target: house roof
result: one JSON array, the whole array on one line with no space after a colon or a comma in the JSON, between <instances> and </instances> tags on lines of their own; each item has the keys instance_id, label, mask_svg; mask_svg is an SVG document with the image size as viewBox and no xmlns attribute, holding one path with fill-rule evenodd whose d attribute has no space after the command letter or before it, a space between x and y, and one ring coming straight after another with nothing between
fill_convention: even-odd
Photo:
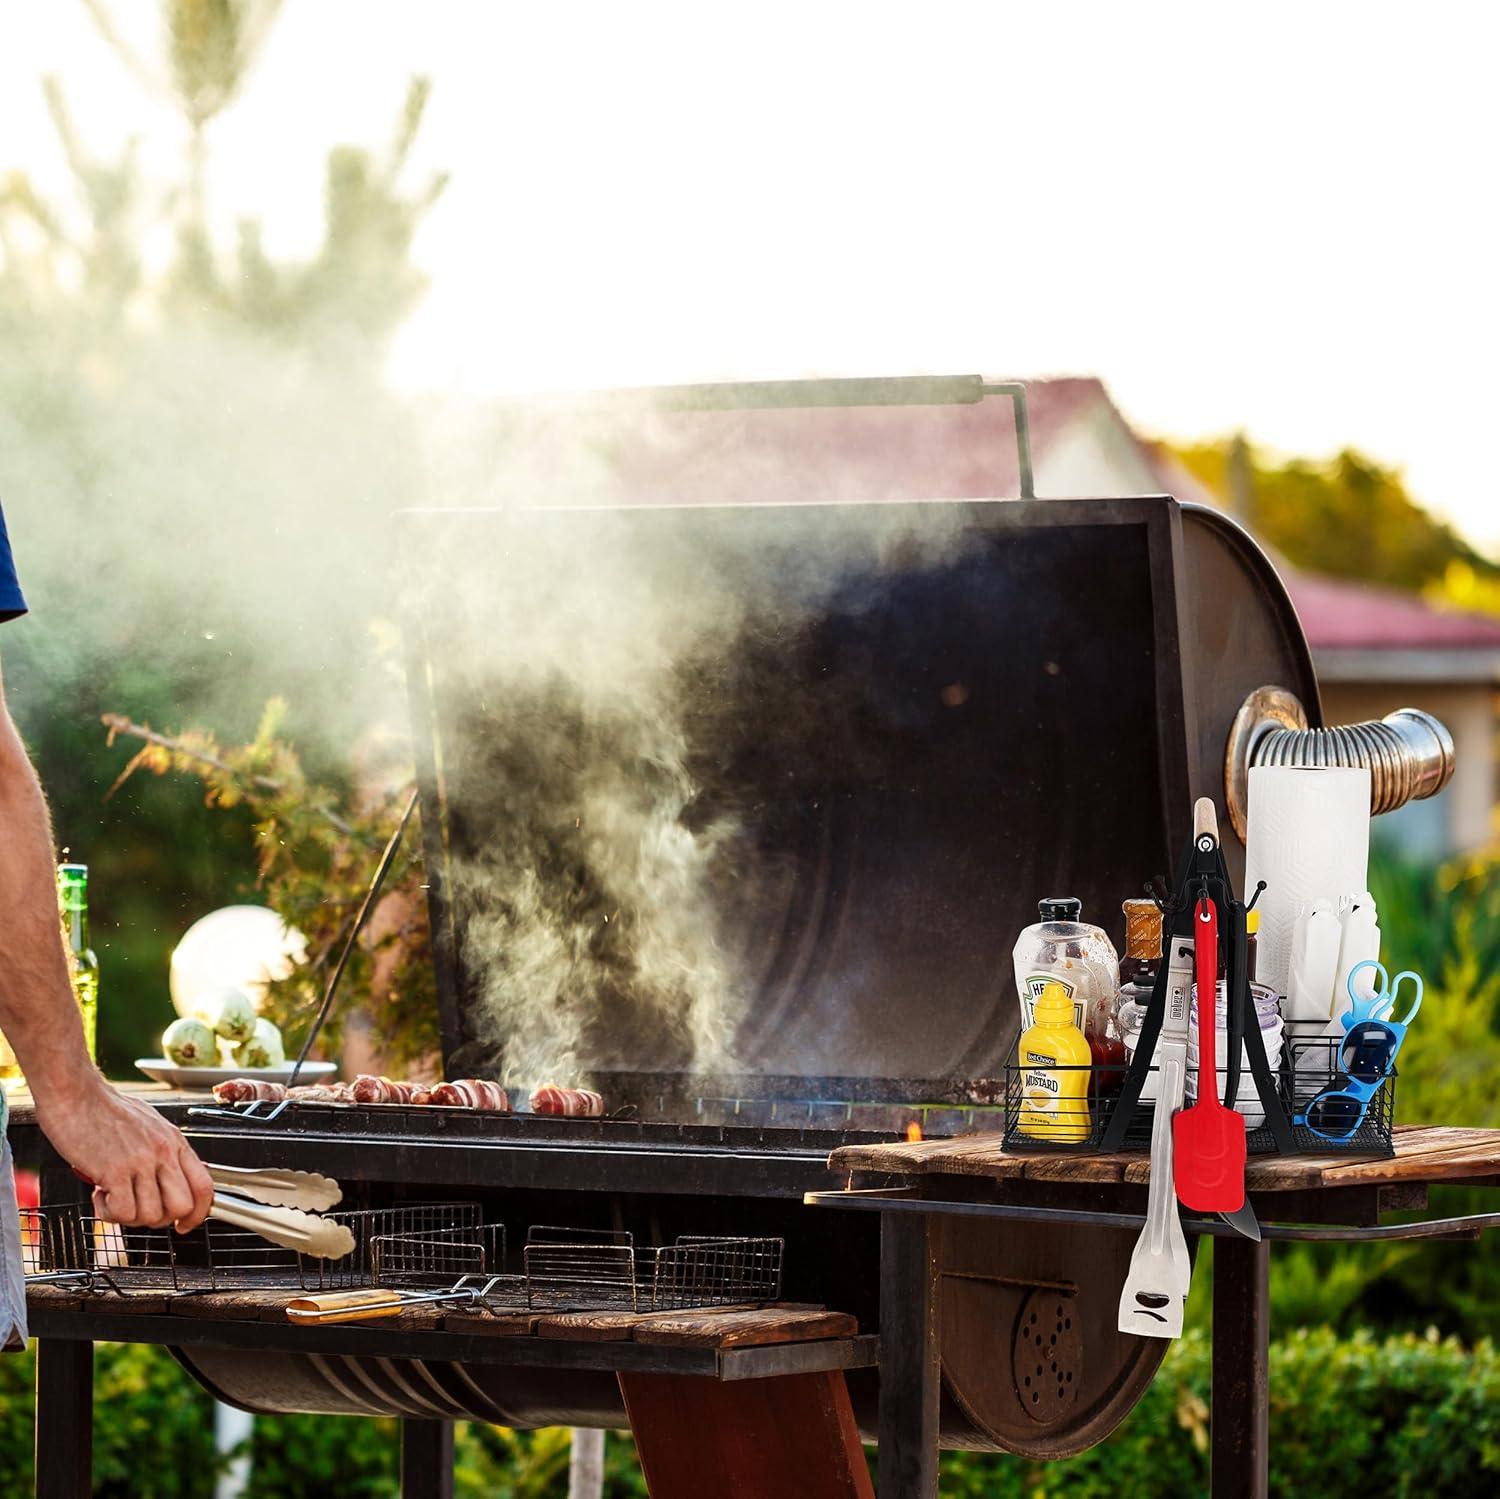
<instances>
[{"instance_id":1,"label":"house roof","mask_svg":"<svg viewBox=\"0 0 1500 1499\"><path fill-rule=\"evenodd\" d=\"M984 498L1017 494L1019 483L1013 410L1008 399L987 399L971 403L767 408L715 410L707 421L700 412L632 402L627 391L622 402L584 396L529 406L514 442L512 466L546 475L553 492L574 490L589 503L609 505L741 504ZM1033 453L1039 456L1080 416L1109 402L1102 383L1094 376L1025 382Z\"/></svg>"},{"instance_id":2,"label":"house roof","mask_svg":"<svg viewBox=\"0 0 1500 1499\"><path fill-rule=\"evenodd\" d=\"M1313 649L1463 649L1500 650L1500 620L1485 616L1436 609L1414 595L1391 589L1299 571L1289 572L1284 578Z\"/></svg>"},{"instance_id":3,"label":"house roof","mask_svg":"<svg viewBox=\"0 0 1500 1499\"><path fill-rule=\"evenodd\" d=\"M812 407L715 411L709 423L695 413L627 404L614 412L581 397L529 410L519 457L556 492L576 488L590 503L667 505L981 498L1016 493L1020 488L1011 402L994 399L965 404ZM1319 665L1355 680L1374 668L1393 669L1392 652L1402 657L1407 676L1494 676L1500 673L1500 620L1439 610L1412 595L1385 588L1298 571L1276 559ZM1079 421L1104 414L1137 453L1141 470L1159 490L1184 501L1215 506L1219 500L1164 447L1134 431L1097 376L1025 380L1034 462L1040 472L1049 448ZM1135 486L1139 474L1115 481Z\"/></svg>"}]
</instances>

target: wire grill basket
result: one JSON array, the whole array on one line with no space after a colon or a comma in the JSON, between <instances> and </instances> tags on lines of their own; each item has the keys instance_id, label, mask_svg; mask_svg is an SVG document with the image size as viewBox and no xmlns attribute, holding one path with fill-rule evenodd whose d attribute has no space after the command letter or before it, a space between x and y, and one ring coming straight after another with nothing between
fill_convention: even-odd
<instances>
[{"instance_id":1,"label":"wire grill basket","mask_svg":"<svg viewBox=\"0 0 1500 1499\"><path fill-rule=\"evenodd\" d=\"M29 1282L67 1284L86 1290L119 1292L215 1290L232 1277L238 1285L266 1271L295 1277L297 1256L244 1231L216 1224L205 1225L183 1237L164 1229L122 1227L71 1204L30 1210L22 1215L22 1249Z\"/></svg>"},{"instance_id":2,"label":"wire grill basket","mask_svg":"<svg viewBox=\"0 0 1500 1499\"><path fill-rule=\"evenodd\" d=\"M478 1233L483 1218L479 1205L470 1201L402 1205L398 1207L330 1212L324 1216L349 1228L356 1244L352 1253L336 1261L308 1260L305 1265L306 1289L328 1290L357 1288L375 1283L375 1250L377 1242L399 1236L419 1239L456 1230Z\"/></svg>"},{"instance_id":3,"label":"wire grill basket","mask_svg":"<svg viewBox=\"0 0 1500 1499\"><path fill-rule=\"evenodd\" d=\"M779 1238L683 1236L667 1247L636 1247L628 1235L599 1236L552 1228L533 1229L524 1252L527 1301L533 1307L585 1310L596 1307L651 1311L777 1300L780 1296L784 1242Z\"/></svg>"},{"instance_id":4,"label":"wire grill basket","mask_svg":"<svg viewBox=\"0 0 1500 1499\"><path fill-rule=\"evenodd\" d=\"M456 1284L468 1277L493 1277L503 1275L506 1261L506 1234L503 1224L457 1226L425 1232L376 1235L371 1245L372 1277L375 1285L415 1289L438 1289Z\"/></svg>"},{"instance_id":5,"label":"wire grill basket","mask_svg":"<svg viewBox=\"0 0 1500 1499\"><path fill-rule=\"evenodd\" d=\"M472 1237L479 1232L480 1208L474 1203L442 1203L327 1214L350 1228L355 1240L354 1252L337 1261L319 1260L270 1243L255 1232L211 1220L184 1236L170 1229L120 1227L71 1204L28 1210L22 1214L22 1248L29 1282L74 1285L85 1290L114 1292L350 1289L374 1284L377 1240L400 1235L418 1236L445 1231Z\"/></svg>"}]
</instances>

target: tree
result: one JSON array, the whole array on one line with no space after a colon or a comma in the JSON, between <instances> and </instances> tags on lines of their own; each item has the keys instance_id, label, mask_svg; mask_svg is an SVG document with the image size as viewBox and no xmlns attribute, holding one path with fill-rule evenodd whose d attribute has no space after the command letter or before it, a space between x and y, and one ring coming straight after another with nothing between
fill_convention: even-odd
<instances>
[{"instance_id":1,"label":"tree","mask_svg":"<svg viewBox=\"0 0 1500 1499\"><path fill-rule=\"evenodd\" d=\"M1399 473L1347 449L1326 462L1296 458L1282 462L1272 461L1234 437L1202 443L1173 445L1173 451L1196 477L1227 502L1236 487L1250 506L1251 523L1257 534L1294 565L1318 572L1415 590L1439 583L1453 563L1461 563L1481 579L1500 580L1500 567L1479 554L1452 529L1425 510L1410 496ZM1238 474L1233 471L1237 452L1243 453Z\"/></svg>"},{"instance_id":2,"label":"tree","mask_svg":"<svg viewBox=\"0 0 1500 1499\"><path fill-rule=\"evenodd\" d=\"M444 185L441 177L409 186L410 154L429 94L425 81L413 80L386 145L331 150L323 243L305 262L268 257L255 222L241 223L236 244L215 243L203 211L211 123L246 89L278 8L276 0L162 0L163 55L129 45L103 0L88 0L94 20L143 85L175 101L188 128L180 172L164 185L144 180L131 142L105 158L91 152L73 125L62 82L48 81L45 94L72 179L68 198L51 202L21 170L0 171L0 486L33 616L4 632L7 694L51 795L59 841L91 864L102 967L101 1050L110 1069L124 1072L171 1016L165 1000L166 951L196 915L255 889L256 857L269 815L286 828L299 816L291 792L271 811L244 802L211 815L185 778L137 778L106 802L121 763L98 726L107 711L265 747L255 724L268 698L288 700L271 752L307 765L306 783L356 809L370 827L311 875L336 918L367 880L387 825L382 797L399 795L403 701L390 650L370 630L391 603L384 553L389 515L422 495L422 456L405 407L382 386L386 345L424 290L410 253L413 234ZM164 273L151 273L140 246L166 228L176 249ZM279 900L315 899L280 865L264 887ZM361 751L394 741L373 784ZM295 843L312 860L316 839Z\"/></svg>"}]
</instances>

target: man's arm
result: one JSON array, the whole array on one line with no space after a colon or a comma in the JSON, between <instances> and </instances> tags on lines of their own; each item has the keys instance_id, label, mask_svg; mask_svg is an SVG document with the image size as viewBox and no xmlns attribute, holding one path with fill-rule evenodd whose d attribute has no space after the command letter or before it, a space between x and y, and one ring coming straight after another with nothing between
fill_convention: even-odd
<instances>
[{"instance_id":1,"label":"man's arm","mask_svg":"<svg viewBox=\"0 0 1500 1499\"><path fill-rule=\"evenodd\" d=\"M64 951L56 902L52 839L42 790L4 702L0 685L0 1027L19 1060L36 1103L39 1122L58 1153L96 1188L96 1204L103 1215L123 1224L161 1226L174 1222L183 1232L201 1222L211 1206L213 1187L206 1171L179 1131L145 1105L112 1090L89 1059Z\"/></svg>"}]
</instances>

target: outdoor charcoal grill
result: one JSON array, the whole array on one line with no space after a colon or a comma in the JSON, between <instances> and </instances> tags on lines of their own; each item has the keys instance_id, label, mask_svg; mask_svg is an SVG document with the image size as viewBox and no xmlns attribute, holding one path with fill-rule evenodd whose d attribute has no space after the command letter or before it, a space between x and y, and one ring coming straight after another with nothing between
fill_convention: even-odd
<instances>
[{"instance_id":1,"label":"outdoor charcoal grill","mask_svg":"<svg viewBox=\"0 0 1500 1499\"><path fill-rule=\"evenodd\" d=\"M1120 901L1172 865L1199 795L1239 807L1245 766L1263 755L1357 754L1371 765L1382 801L1432 794L1451 774L1452 746L1441 726L1419 713L1332 739L1318 735L1319 694L1305 640L1281 582L1257 546L1224 515L1161 498L1035 500L1019 391L974 380L864 381L674 390L647 399L638 428L617 426L584 491L533 496L556 507L412 513L401 520L412 585L406 617L445 1075L494 1077L521 1091L545 1079L600 1089L607 1117L572 1119L385 1106L291 1105L272 1122L177 1114L201 1155L228 1165L309 1168L338 1178L356 1207L385 1211L445 1200L474 1202L484 1223L564 1225L596 1243L630 1244L658 1259L692 1236L777 1242L782 1297L854 1313L866 1333L880 1328L881 1219L805 1207L803 1193L828 1189L831 1150L902 1139L914 1122L928 1137L1004 1129L1005 1066L1019 1030L1009 948L1044 893L1078 894L1087 915L1118 934ZM663 1027L619 953L575 1039L576 1076L518 1076L502 1021L489 1011L458 872L524 830L541 874L609 910L610 888L568 818L547 831L528 798L539 770L512 718L551 702L554 728L578 706L539 662L524 698L489 669L471 602L507 590L506 556L541 543L560 615L605 552L642 558L635 582L647 596L670 585L655 560L693 555L728 603L710 654L691 638L671 666L682 693L679 725L693 789L679 813L682 826L728 825L735 877L713 887L713 916L743 1001L722 1059L700 1071L680 1030ZM1116 1304L1134 1236L953 1219L930 1241L945 1300L940 1436L945 1445L1062 1456L1097 1442L1125 1416L1155 1372L1166 1344L1116 1332ZM558 1364L513 1368L253 1346L183 1347L178 1357L214 1394L244 1408L616 1427L628 1420L615 1375ZM1031 1351L1014 1330L1030 1309L1054 1318L1070 1378L1043 1403L1018 1399ZM846 1374L860 1431L875 1440L881 1392L877 1369ZM842 424L862 437L834 475L821 437ZM524 1236L515 1239L484 1272L525 1276ZM886 1258L887 1291L916 1266ZM1225 835L1231 874L1242 878L1243 847ZM619 1283L638 1296L642 1271L630 1264ZM1060 1207L1090 1205L1059 1188Z\"/></svg>"}]
</instances>

